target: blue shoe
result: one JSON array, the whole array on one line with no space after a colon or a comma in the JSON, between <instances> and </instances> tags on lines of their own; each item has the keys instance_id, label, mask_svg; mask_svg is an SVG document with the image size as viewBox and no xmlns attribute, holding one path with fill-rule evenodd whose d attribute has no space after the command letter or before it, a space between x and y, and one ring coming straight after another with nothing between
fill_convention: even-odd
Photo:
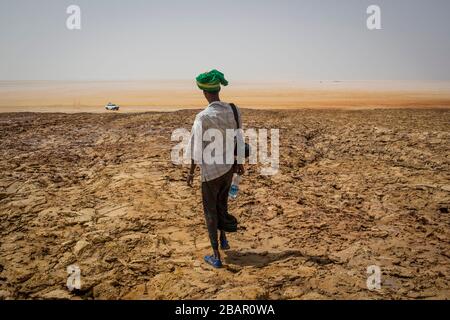
<instances>
[{"instance_id":1,"label":"blue shoe","mask_svg":"<svg viewBox=\"0 0 450 320\"><path fill-rule=\"evenodd\" d=\"M220 243L221 249L224 250L229 250L230 248L230 246L227 240L225 239L226 240L221 240Z\"/></svg>"},{"instance_id":2,"label":"blue shoe","mask_svg":"<svg viewBox=\"0 0 450 320\"><path fill-rule=\"evenodd\" d=\"M215 268L220 268L222 267L222 263L221 260L216 258L212 255L206 255L204 258L205 262L211 265Z\"/></svg>"}]
</instances>

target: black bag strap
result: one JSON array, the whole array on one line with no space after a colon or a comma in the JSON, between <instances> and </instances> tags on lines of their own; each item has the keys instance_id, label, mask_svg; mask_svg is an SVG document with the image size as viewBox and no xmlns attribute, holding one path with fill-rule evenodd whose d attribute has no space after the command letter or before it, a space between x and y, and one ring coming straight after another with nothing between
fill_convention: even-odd
<instances>
[{"instance_id":1,"label":"black bag strap","mask_svg":"<svg viewBox=\"0 0 450 320\"><path fill-rule=\"evenodd\" d=\"M237 127L237 129L240 129L239 119L239 115L238 114L237 109L234 103L230 103L230 105L232 109L236 123Z\"/></svg>"},{"instance_id":2,"label":"black bag strap","mask_svg":"<svg viewBox=\"0 0 450 320\"><path fill-rule=\"evenodd\" d=\"M236 123L237 127L237 129L241 129L241 127L239 121L239 115L237 109L237 108L234 103L230 103L230 105L232 109ZM245 150L245 158L248 158L250 155L250 148L249 144L245 143L244 142ZM235 139L235 148L234 153L236 157L237 154L237 145L236 136ZM235 161L235 166L237 163L235 159Z\"/></svg>"}]
</instances>

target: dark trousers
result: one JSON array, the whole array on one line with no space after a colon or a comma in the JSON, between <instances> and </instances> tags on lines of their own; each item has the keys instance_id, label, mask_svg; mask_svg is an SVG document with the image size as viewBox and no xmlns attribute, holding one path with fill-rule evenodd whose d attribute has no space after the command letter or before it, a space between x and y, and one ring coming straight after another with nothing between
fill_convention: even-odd
<instances>
[{"instance_id":1,"label":"dark trousers","mask_svg":"<svg viewBox=\"0 0 450 320\"><path fill-rule=\"evenodd\" d=\"M218 237L217 233L219 221L224 221L225 214L228 212L228 195L233 176L233 169L230 169L227 173L220 177L210 181L202 182L202 191L203 205L206 223L212 248L214 250L218 250ZM225 237L225 232L221 231L221 237Z\"/></svg>"}]
</instances>

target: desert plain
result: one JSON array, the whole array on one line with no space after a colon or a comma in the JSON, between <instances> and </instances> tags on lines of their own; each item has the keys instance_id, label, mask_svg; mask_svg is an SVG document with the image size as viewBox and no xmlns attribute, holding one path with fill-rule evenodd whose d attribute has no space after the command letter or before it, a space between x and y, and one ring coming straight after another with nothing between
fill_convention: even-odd
<instances>
[{"instance_id":1,"label":"desert plain","mask_svg":"<svg viewBox=\"0 0 450 320\"><path fill-rule=\"evenodd\" d=\"M0 299L450 299L450 96L446 85L424 89L412 88L393 89L385 84L376 88L341 88L339 83L327 83L326 88L308 87L257 88L248 86L223 92L224 99L242 106L244 128L278 128L280 132L280 172L273 176L260 176L260 165L247 165L237 200L230 202L230 211L240 221L240 229L229 237L231 249L223 253L225 267L216 271L201 261L210 250L202 210L199 173L192 189L185 184L187 167L172 163L170 156L172 146L171 135L176 128L190 129L196 113L204 106L201 93L182 84L178 89L160 88L146 89L146 85L64 84L31 84L0 82ZM67 287L67 266L79 266L81 287L71 291ZM369 290L367 268L375 265L381 269L381 289ZM106 112L102 106L110 100L122 106L119 112Z\"/></svg>"}]
</instances>

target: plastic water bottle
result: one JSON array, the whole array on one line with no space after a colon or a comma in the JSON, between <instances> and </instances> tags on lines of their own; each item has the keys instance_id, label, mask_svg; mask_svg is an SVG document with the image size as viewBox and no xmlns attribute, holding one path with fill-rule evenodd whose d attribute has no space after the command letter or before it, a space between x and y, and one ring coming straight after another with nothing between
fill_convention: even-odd
<instances>
[{"instance_id":1,"label":"plastic water bottle","mask_svg":"<svg viewBox=\"0 0 450 320\"><path fill-rule=\"evenodd\" d=\"M229 198L234 200L235 198L236 200L237 196L239 188L239 184L241 177L241 176L236 173L234 173L231 185L229 192Z\"/></svg>"}]
</instances>

